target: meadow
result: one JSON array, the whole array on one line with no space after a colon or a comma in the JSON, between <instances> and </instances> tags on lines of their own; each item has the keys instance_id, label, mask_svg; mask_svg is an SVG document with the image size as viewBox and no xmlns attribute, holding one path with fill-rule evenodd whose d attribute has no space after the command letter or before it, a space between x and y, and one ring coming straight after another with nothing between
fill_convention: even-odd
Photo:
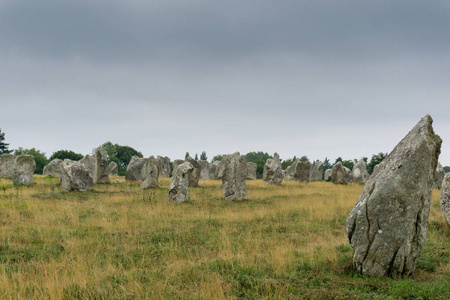
<instances>
[{"instance_id":1,"label":"meadow","mask_svg":"<svg viewBox=\"0 0 450 300\"><path fill-rule=\"evenodd\" d=\"M340 186L327 182L300 183L283 181L282 186L270 186L259 180L247 180L249 200L239 202L225 202L220 180L200 181L200 187L190 189L190 202L175 205L167 202L170 178L160 179L159 188L144 191L139 189L139 182L125 182L123 177L112 177L112 184L96 185L91 192L62 192L58 179L35 175L34 186L13 186L11 180L0 178L0 299L284 299L450 299L450 228L446 225L439 203L439 191L433 191L427 239L415 274L408 278L371 278L355 273L351 266L353 250L348 243L345 231L346 218L363 188L359 185Z\"/></svg>"}]
</instances>

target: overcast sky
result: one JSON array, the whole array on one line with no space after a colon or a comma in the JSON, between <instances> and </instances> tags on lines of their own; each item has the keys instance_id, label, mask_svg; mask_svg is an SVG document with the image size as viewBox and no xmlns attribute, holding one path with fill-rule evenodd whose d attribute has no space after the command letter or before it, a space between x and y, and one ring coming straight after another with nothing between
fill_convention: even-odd
<instances>
[{"instance_id":1,"label":"overcast sky","mask_svg":"<svg viewBox=\"0 0 450 300\"><path fill-rule=\"evenodd\" d=\"M58 150L65 149L87 154L106 141L130 146L146 155L167 155L172 159L183 158L187 150L192 156L205 150L209 160L216 154L240 151L242 155L251 151L278 152L282 159L307 155L311 160L328 158L334 161L338 156L349 159L390 151L424 115L431 114L435 131L444 140L440 159L443 165L450 165L450 95L450 1L415 0L401 1L342 1L260 0L256 1L156 0L90 1L32 0L0 0L0 127L12 149L19 147L39 149L49 155Z\"/></svg>"}]
</instances>

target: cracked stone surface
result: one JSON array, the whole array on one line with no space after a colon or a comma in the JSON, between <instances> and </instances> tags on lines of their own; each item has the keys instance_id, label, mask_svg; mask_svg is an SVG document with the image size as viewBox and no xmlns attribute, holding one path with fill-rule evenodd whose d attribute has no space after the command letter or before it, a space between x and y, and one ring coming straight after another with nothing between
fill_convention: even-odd
<instances>
[{"instance_id":1,"label":"cracked stone surface","mask_svg":"<svg viewBox=\"0 0 450 300\"><path fill-rule=\"evenodd\" d=\"M246 157L238 152L233 153L235 154L229 155L224 155L222 162L219 166L219 172L218 177L222 179L222 182L225 199L228 201L241 200L246 200L247 198L246 175L247 177L247 164Z\"/></svg>"},{"instance_id":2,"label":"cracked stone surface","mask_svg":"<svg viewBox=\"0 0 450 300\"><path fill-rule=\"evenodd\" d=\"M349 241L354 250L353 264L355 269L360 273L373 276L408 276L414 272L422 247L426 240L428 217L430 208L431 194L442 141L440 137L434 133L432 126L432 118L428 115L422 118L419 122L379 165L366 183L365 187L347 219L346 228Z\"/></svg>"},{"instance_id":3,"label":"cracked stone surface","mask_svg":"<svg viewBox=\"0 0 450 300\"><path fill-rule=\"evenodd\" d=\"M273 159L269 158L267 160L264 167L263 174L263 181L272 184L278 185L282 182L284 177L281 162L277 153L274 153Z\"/></svg>"},{"instance_id":4,"label":"cracked stone surface","mask_svg":"<svg viewBox=\"0 0 450 300\"><path fill-rule=\"evenodd\" d=\"M450 224L450 173L446 173L444 178L442 182L441 193L440 201L442 210L445 218L449 226Z\"/></svg>"}]
</instances>

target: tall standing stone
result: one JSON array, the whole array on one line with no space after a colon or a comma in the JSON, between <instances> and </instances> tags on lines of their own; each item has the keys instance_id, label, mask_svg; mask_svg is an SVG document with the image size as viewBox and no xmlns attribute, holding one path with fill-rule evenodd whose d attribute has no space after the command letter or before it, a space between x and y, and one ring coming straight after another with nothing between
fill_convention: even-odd
<instances>
[{"instance_id":1,"label":"tall standing stone","mask_svg":"<svg viewBox=\"0 0 450 300\"><path fill-rule=\"evenodd\" d=\"M210 164L205 160L197 160L198 165L199 163L200 169L200 179L205 180L209 180L209 172Z\"/></svg>"},{"instance_id":2,"label":"tall standing stone","mask_svg":"<svg viewBox=\"0 0 450 300\"><path fill-rule=\"evenodd\" d=\"M162 178L166 178L170 177L170 158L166 156L164 157L158 155L156 159L158 163L159 169L159 177Z\"/></svg>"},{"instance_id":3,"label":"tall standing stone","mask_svg":"<svg viewBox=\"0 0 450 300\"><path fill-rule=\"evenodd\" d=\"M274 153L273 159L269 158L268 158L265 164L263 172L263 181L268 183L277 185L281 184L282 181L284 177L283 174L282 169L281 162L277 153Z\"/></svg>"},{"instance_id":4,"label":"tall standing stone","mask_svg":"<svg viewBox=\"0 0 450 300\"><path fill-rule=\"evenodd\" d=\"M322 180L323 170L323 163L320 161L316 161L312 168L310 175L310 181L320 181Z\"/></svg>"},{"instance_id":5,"label":"tall standing stone","mask_svg":"<svg viewBox=\"0 0 450 300\"><path fill-rule=\"evenodd\" d=\"M419 122L381 163L368 180L359 198L347 219L346 228L349 240L354 250L353 264L356 270L361 273L374 276L398 275L405 276L412 274L415 269L422 247L426 240L428 217L430 209L431 193L434 182L434 175L438 162L442 140L434 132L432 126L432 118L428 115L422 118Z\"/></svg>"},{"instance_id":6,"label":"tall standing stone","mask_svg":"<svg viewBox=\"0 0 450 300\"><path fill-rule=\"evenodd\" d=\"M308 158L304 156L299 159L296 160L291 166L290 171L292 174L293 179L296 181L305 182L309 182L312 165Z\"/></svg>"},{"instance_id":7,"label":"tall standing stone","mask_svg":"<svg viewBox=\"0 0 450 300\"><path fill-rule=\"evenodd\" d=\"M353 182L360 184L365 184L365 183L368 179L370 176L370 174L368 173L365 161L362 159L360 159L354 166L352 172L352 178Z\"/></svg>"},{"instance_id":8,"label":"tall standing stone","mask_svg":"<svg viewBox=\"0 0 450 300\"><path fill-rule=\"evenodd\" d=\"M143 181L140 186L141 189L145 189L154 188L158 186L159 170L160 165L158 161L154 156L150 156L146 161L142 169L142 175Z\"/></svg>"},{"instance_id":9,"label":"tall standing stone","mask_svg":"<svg viewBox=\"0 0 450 300\"><path fill-rule=\"evenodd\" d=\"M107 170L108 166L107 154L105 150L101 147L99 147L95 149L95 150L93 158L93 180L94 184L101 184L110 183L110 180L109 175Z\"/></svg>"},{"instance_id":10,"label":"tall standing stone","mask_svg":"<svg viewBox=\"0 0 450 300\"><path fill-rule=\"evenodd\" d=\"M218 176L219 166L221 162L219 161L214 161L214 162L210 164L209 173L210 180L211 179L218 179Z\"/></svg>"},{"instance_id":11,"label":"tall standing stone","mask_svg":"<svg viewBox=\"0 0 450 300\"><path fill-rule=\"evenodd\" d=\"M189 187L197 187L199 182L200 176L200 166L198 162L192 158L193 157L188 156L185 161L190 163L193 167L193 169L190 174L189 177Z\"/></svg>"},{"instance_id":12,"label":"tall standing stone","mask_svg":"<svg viewBox=\"0 0 450 300\"><path fill-rule=\"evenodd\" d=\"M94 176L94 157L90 155L85 155L79 162L85 166L88 171L90 176L93 178Z\"/></svg>"},{"instance_id":13,"label":"tall standing stone","mask_svg":"<svg viewBox=\"0 0 450 300\"><path fill-rule=\"evenodd\" d=\"M351 180L351 172L347 167L343 166L341 162L339 162L334 165L333 164L331 175L331 181L335 184L344 184L344 185L348 184Z\"/></svg>"},{"instance_id":14,"label":"tall standing stone","mask_svg":"<svg viewBox=\"0 0 450 300\"><path fill-rule=\"evenodd\" d=\"M176 169L177 169L179 165L183 164L185 161L181 159L175 159L173 162L173 170L172 172L174 173Z\"/></svg>"},{"instance_id":15,"label":"tall standing stone","mask_svg":"<svg viewBox=\"0 0 450 300\"><path fill-rule=\"evenodd\" d=\"M2 154L0 158L0 178L12 178L13 174L14 164L14 162L16 158L14 155L5 153L6 154Z\"/></svg>"},{"instance_id":16,"label":"tall standing stone","mask_svg":"<svg viewBox=\"0 0 450 300\"><path fill-rule=\"evenodd\" d=\"M443 180L445 175L445 172L441 164L439 162L438 165L436 169L435 176L434 189L441 189Z\"/></svg>"},{"instance_id":17,"label":"tall standing stone","mask_svg":"<svg viewBox=\"0 0 450 300\"><path fill-rule=\"evenodd\" d=\"M15 158L14 162L13 173L12 177L14 185L29 185L33 184L33 174L36 168L36 164L33 156L29 155L20 155Z\"/></svg>"},{"instance_id":18,"label":"tall standing stone","mask_svg":"<svg viewBox=\"0 0 450 300\"><path fill-rule=\"evenodd\" d=\"M450 173L446 173L442 182L441 192L440 199L441 206L443 213L448 225L450 225Z\"/></svg>"},{"instance_id":19,"label":"tall standing stone","mask_svg":"<svg viewBox=\"0 0 450 300\"><path fill-rule=\"evenodd\" d=\"M107 171L107 173L110 175L114 176L118 176L118 166L116 162L112 161L108 164Z\"/></svg>"},{"instance_id":20,"label":"tall standing stone","mask_svg":"<svg viewBox=\"0 0 450 300\"><path fill-rule=\"evenodd\" d=\"M326 181L330 180L332 172L332 169L327 169L326 171L325 169L324 176L324 180Z\"/></svg>"},{"instance_id":21,"label":"tall standing stone","mask_svg":"<svg viewBox=\"0 0 450 300\"><path fill-rule=\"evenodd\" d=\"M89 173L89 171L84 164L79 161L72 161L66 158L60 165L60 181L62 189L67 192L72 191L87 191L93 189L93 180Z\"/></svg>"},{"instance_id":22,"label":"tall standing stone","mask_svg":"<svg viewBox=\"0 0 450 300\"><path fill-rule=\"evenodd\" d=\"M172 180L169 187L169 197L168 195L169 202L180 203L189 200L189 176L192 171L194 167L188 162L184 162L178 166L173 172Z\"/></svg>"},{"instance_id":23,"label":"tall standing stone","mask_svg":"<svg viewBox=\"0 0 450 300\"><path fill-rule=\"evenodd\" d=\"M246 175L247 177L247 166L246 157L238 152L233 153L235 154L229 155L224 155L220 166L219 171L218 177L222 179L222 183L224 192L225 199L228 201L239 200L246 200L247 198Z\"/></svg>"},{"instance_id":24,"label":"tall standing stone","mask_svg":"<svg viewBox=\"0 0 450 300\"><path fill-rule=\"evenodd\" d=\"M247 179L249 179L253 180L257 179L257 164L253 162L247 162Z\"/></svg>"},{"instance_id":25,"label":"tall standing stone","mask_svg":"<svg viewBox=\"0 0 450 300\"><path fill-rule=\"evenodd\" d=\"M55 159L54 159L45 166L43 170L43 175L45 175L51 177L55 177L59 178L60 176L60 164L64 161L62 160L57 158Z\"/></svg>"},{"instance_id":26,"label":"tall standing stone","mask_svg":"<svg viewBox=\"0 0 450 300\"><path fill-rule=\"evenodd\" d=\"M125 179L129 181L139 181L143 180L142 175L142 169L147 160L148 159L137 157L139 156L133 156L131 159L130 163L128 164L125 176Z\"/></svg>"}]
</instances>

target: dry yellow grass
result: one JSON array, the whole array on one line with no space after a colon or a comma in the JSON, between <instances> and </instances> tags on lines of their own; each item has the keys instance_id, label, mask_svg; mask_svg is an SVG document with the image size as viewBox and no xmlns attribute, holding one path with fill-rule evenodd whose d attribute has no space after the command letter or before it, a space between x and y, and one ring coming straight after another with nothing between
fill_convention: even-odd
<instances>
[{"instance_id":1,"label":"dry yellow grass","mask_svg":"<svg viewBox=\"0 0 450 300\"><path fill-rule=\"evenodd\" d=\"M171 204L166 200L170 179L160 179L160 188L143 191L139 189L139 183L120 182L124 178L114 177L111 185L95 185L95 191L84 193L63 193L57 180L36 175L33 187L13 187L10 180L0 179L0 298L48 298L52 299L75 298L116 298L157 299L178 298L223 299L240 298L321 298L325 289L334 297L364 297L366 291L355 291L354 286L367 286L367 279L358 278L347 269L352 253L345 234L345 220L363 188L358 185L339 186L326 182L303 183L285 182L280 186L270 186L259 180L247 181L249 201L225 202L220 181L200 181L200 187L190 189L191 201L178 205ZM430 216L429 245L448 245L449 235L439 205L439 192L434 191ZM430 258L434 270L420 269L421 279L432 278L444 287L450 272L448 265L449 249L433 249L429 252L438 251L445 259ZM398 286L387 281L386 286L379 294L392 293Z\"/></svg>"}]
</instances>

